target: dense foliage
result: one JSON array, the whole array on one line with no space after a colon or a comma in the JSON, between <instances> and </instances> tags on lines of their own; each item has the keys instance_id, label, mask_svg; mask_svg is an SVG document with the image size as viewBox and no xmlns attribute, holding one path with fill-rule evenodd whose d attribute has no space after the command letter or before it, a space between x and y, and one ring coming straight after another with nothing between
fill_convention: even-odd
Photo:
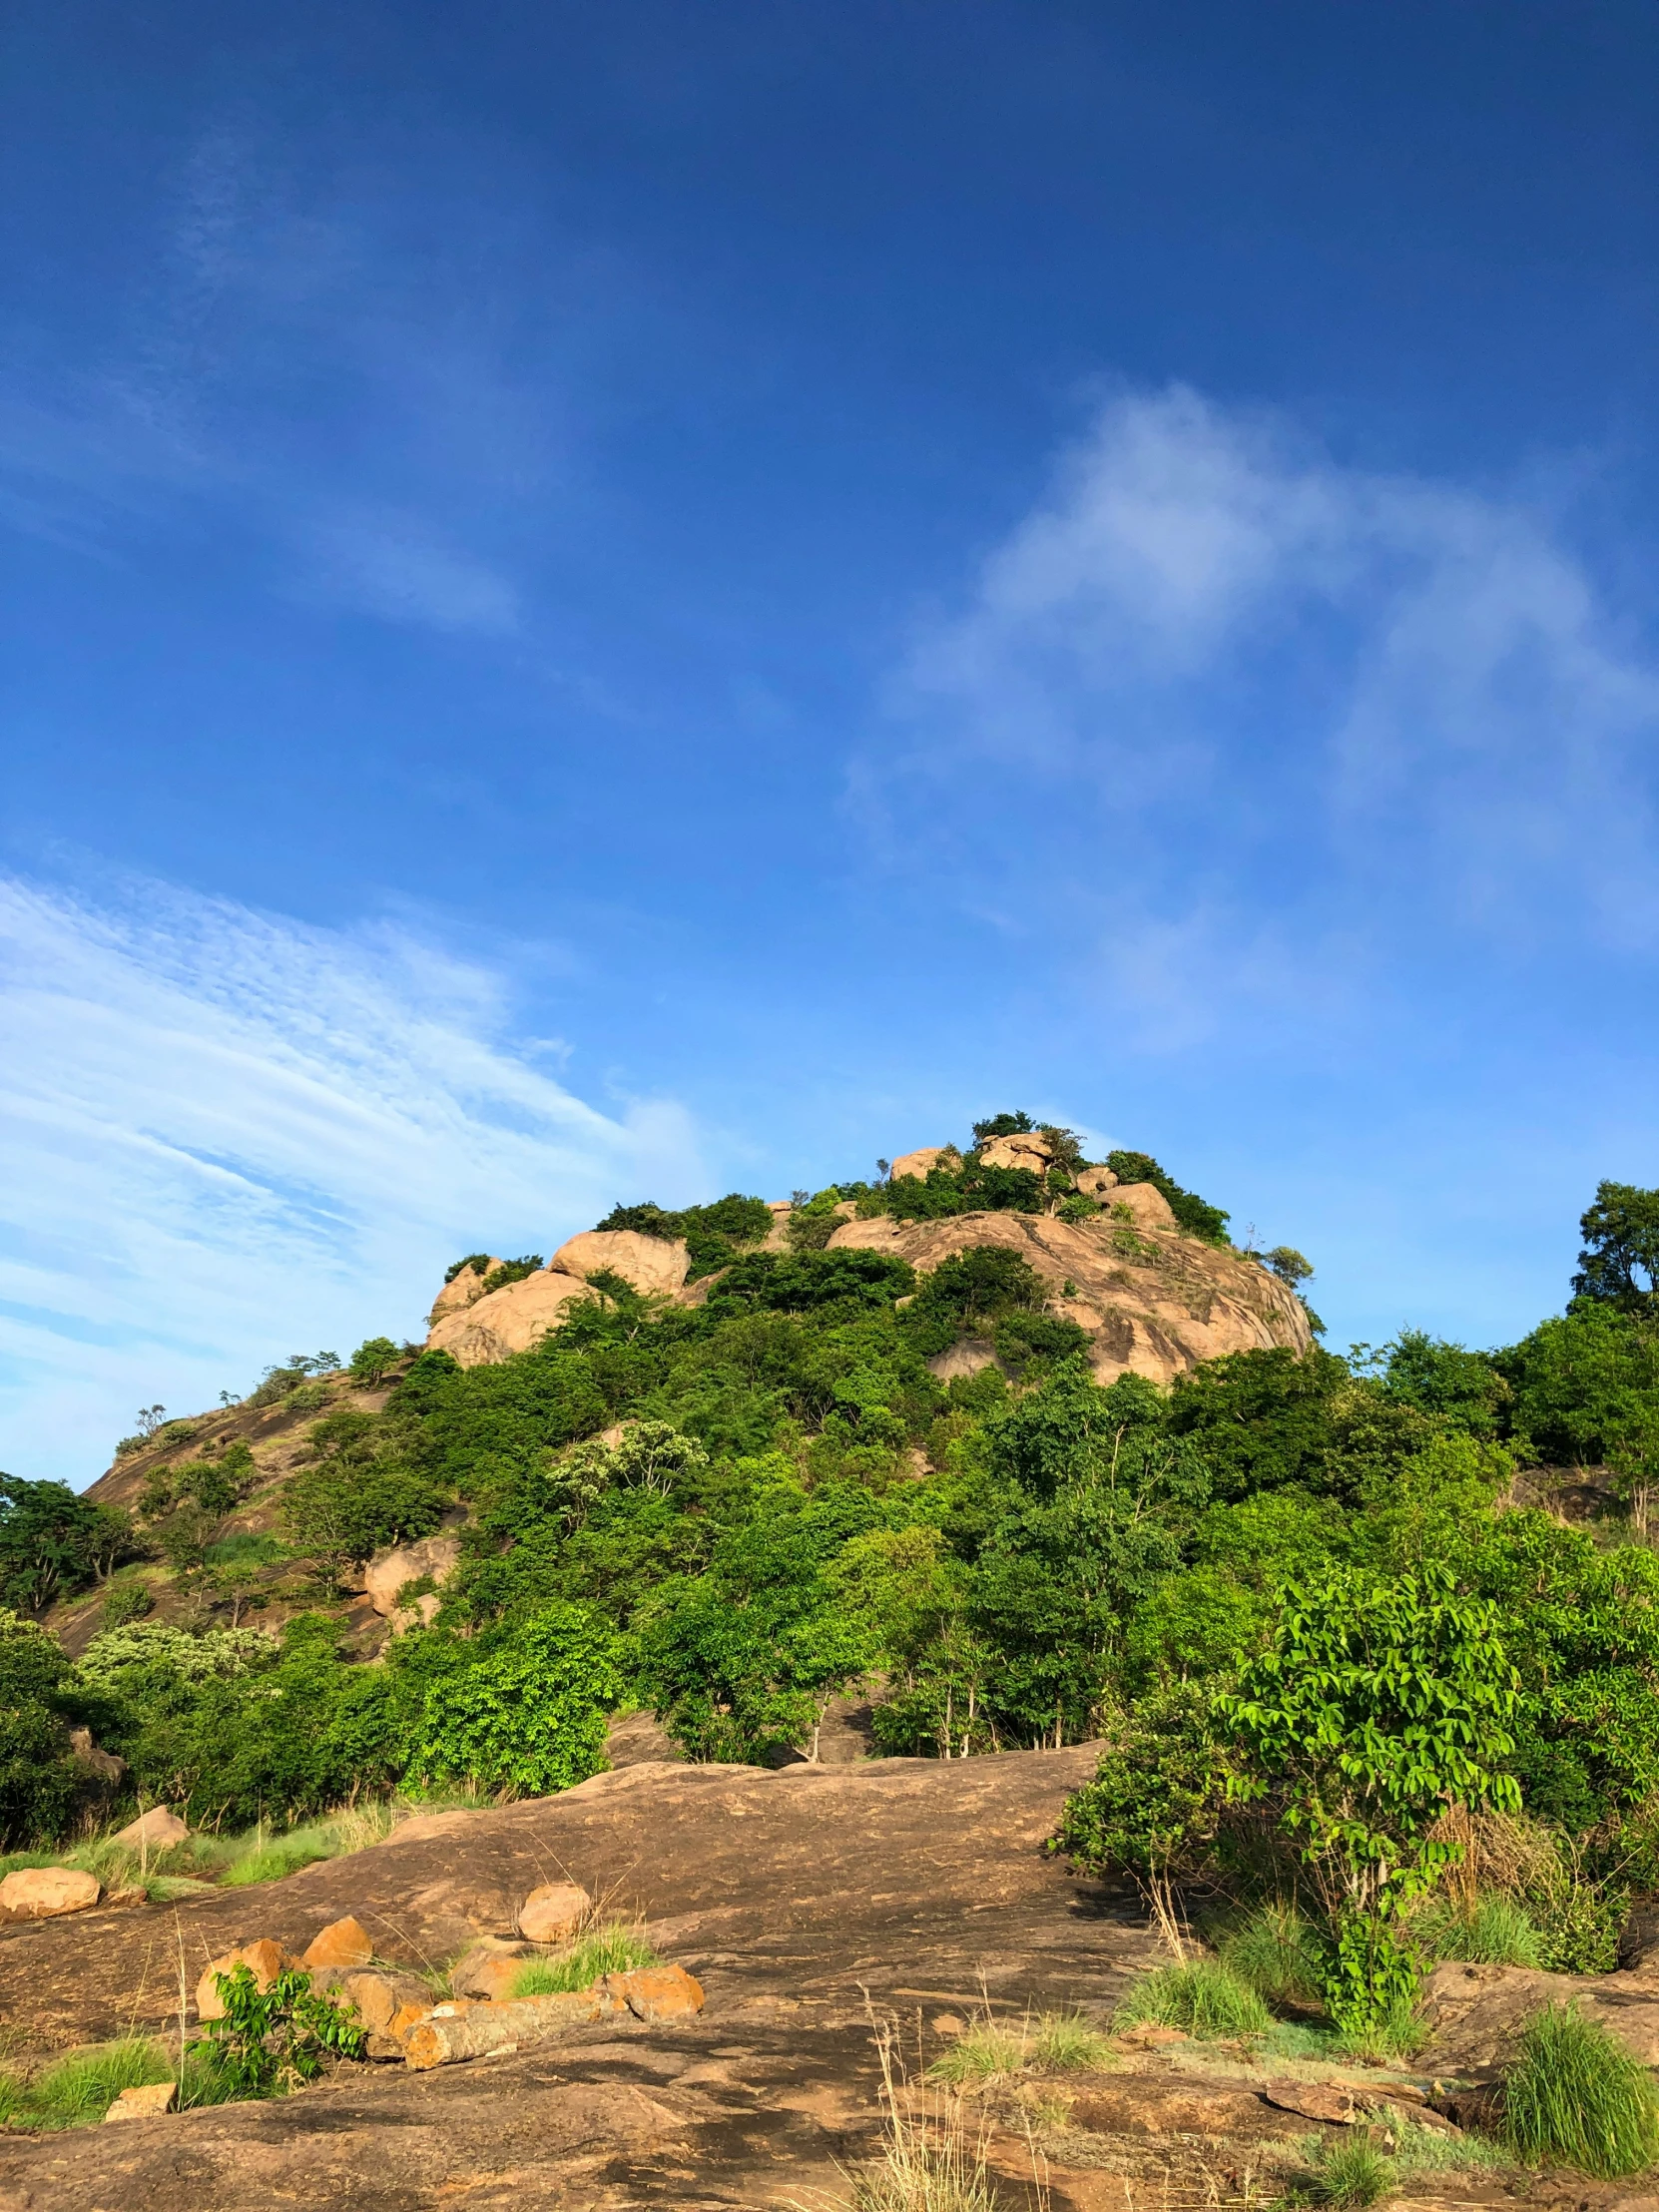
<instances>
[{"instance_id":1,"label":"dense foliage","mask_svg":"<svg viewBox=\"0 0 1659 2212\"><path fill-rule=\"evenodd\" d=\"M756 1199L692 1209L617 1208L605 1226L687 1239L711 1283L702 1305L643 1298L610 1275L533 1352L475 1369L371 1339L352 1363L360 1382L392 1382L383 1409L338 1402L310 1425L282 1498L283 1532L311 1598L276 1635L219 1612L192 1632L112 1609L78 1665L21 1615L109 1570L124 1541L172 1543L211 1594L231 1571L214 1529L252 1479L246 1450L196 1445L149 1477L136 1531L50 1485L0 1485L0 1824L10 1842L64 1835L86 1803L68 1732L84 1724L129 1762L134 1790L186 1806L195 1824L303 1817L360 1794L462 1781L507 1794L565 1788L601 1765L607 1711L648 1705L694 1757L762 1761L812 1749L830 1699L861 1685L884 1752L941 1757L1103 1738L1101 1772L1069 1808L1063 1840L1084 1865L1143 1881L1300 1896L1319 1920L1327 2002L1353 2023L1410 1990L1414 1915L1459 1864L1471 1819L1517 1822L1573 1879L1535 1878L1544 1951L1557 1964L1602 1959L1618 1895L1659 1878L1659 1561L1647 1539L1650 1469L1659 1446L1659 1324L1641 1277L1647 1194L1604 1185L1586 1218L1577 1296L1517 1346L1478 1354L1407 1329L1381 1350L1245 1353L1207 1364L1165 1390L1131 1375L1102 1387L1025 1260L1000 1245L971 1246L920 1277L900 1258L828 1241L847 1213L1054 1208L1069 1180L984 1166L973 1148L922 1177L802 1194L785 1237ZM459 1531L462 1560L419 1625L365 1666L346 1637L340 1593L365 1555L443 1526ZM1573 1518L1551 1508L1538 1466L1590 1469ZM1190 1200L1146 1154L1113 1154L1114 1172ZM995 1363L941 1381L937 1356L967 1342ZM1220 1237L1227 1217L1193 1199L1190 1232ZM975 1144L1027 1132L1025 1115L980 1125ZM280 1373L289 1405L315 1365L296 1360Z\"/></svg>"}]
</instances>

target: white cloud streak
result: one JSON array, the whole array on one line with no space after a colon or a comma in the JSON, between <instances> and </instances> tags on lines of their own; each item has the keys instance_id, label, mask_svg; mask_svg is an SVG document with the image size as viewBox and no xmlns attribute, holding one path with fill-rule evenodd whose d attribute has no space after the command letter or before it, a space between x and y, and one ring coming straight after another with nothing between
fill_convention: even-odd
<instances>
[{"instance_id":1,"label":"white cloud streak","mask_svg":"<svg viewBox=\"0 0 1659 2212\"><path fill-rule=\"evenodd\" d=\"M509 992L500 976L390 929L343 935L146 884L99 907L52 889L0 878L0 987L8 1045L0 1081L0 1464L19 1473L89 1479L143 1401L197 1410L294 1349L346 1351L368 1333L416 1334L446 1261L469 1249L550 1251L620 1197L701 1187L694 1132L678 1106L646 1102L604 1115L528 1063L511 1041Z\"/></svg>"}]
</instances>

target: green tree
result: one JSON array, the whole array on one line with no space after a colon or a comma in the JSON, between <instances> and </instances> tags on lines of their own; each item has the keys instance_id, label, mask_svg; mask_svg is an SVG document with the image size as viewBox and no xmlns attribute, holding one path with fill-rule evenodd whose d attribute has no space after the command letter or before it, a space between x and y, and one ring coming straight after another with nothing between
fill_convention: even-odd
<instances>
[{"instance_id":1,"label":"green tree","mask_svg":"<svg viewBox=\"0 0 1659 2212\"><path fill-rule=\"evenodd\" d=\"M107 1575L132 1542L131 1524L126 1514L88 1501L57 1481L33 1481L0 1473L0 1604L37 1613L45 1610L53 1601Z\"/></svg>"},{"instance_id":2,"label":"green tree","mask_svg":"<svg viewBox=\"0 0 1659 2212\"><path fill-rule=\"evenodd\" d=\"M349 1371L354 1381L369 1387L378 1385L400 1358L398 1347L388 1338L380 1336L367 1339L355 1349L349 1364Z\"/></svg>"},{"instance_id":3,"label":"green tree","mask_svg":"<svg viewBox=\"0 0 1659 2212\"><path fill-rule=\"evenodd\" d=\"M1659 1287L1659 1191L1603 1180L1597 1187L1594 1201L1581 1218L1580 1231L1584 1241L1571 1287L1578 1297L1611 1304L1629 1312L1652 1309Z\"/></svg>"},{"instance_id":4,"label":"green tree","mask_svg":"<svg viewBox=\"0 0 1659 2212\"><path fill-rule=\"evenodd\" d=\"M1458 1857L1459 1847L1430 1833L1451 1805L1518 1811L1519 1791L1501 1764L1515 1746L1516 1678L1499 1639L1496 1607L1459 1592L1448 1569L1430 1564L1417 1573L1382 1577L1349 1566L1285 1591L1272 1646L1245 1665L1237 1690L1218 1697L1217 1714L1238 1761L1228 1787L1236 1800L1264 1805L1298 1850L1333 1924L1337 1951L1327 2000L1340 2025L1361 2027L1415 1990L1416 1967L1397 1932L1397 1912Z\"/></svg>"}]
</instances>

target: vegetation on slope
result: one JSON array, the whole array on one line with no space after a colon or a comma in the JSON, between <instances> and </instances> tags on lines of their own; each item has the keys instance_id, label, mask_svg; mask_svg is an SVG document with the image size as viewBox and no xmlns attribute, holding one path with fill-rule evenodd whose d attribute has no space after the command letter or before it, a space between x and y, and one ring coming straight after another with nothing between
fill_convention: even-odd
<instances>
[{"instance_id":1,"label":"vegetation on slope","mask_svg":"<svg viewBox=\"0 0 1659 2212\"><path fill-rule=\"evenodd\" d=\"M1165 1390L1129 1375L1102 1388L1024 1261L1002 1248L971 1248L922 1278L888 1254L823 1248L817 1225L854 1209L1067 1204L1028 1170L986 1168L970 1150L960 1168L806 1199L787 1250L756 1250L773 1217L757 1200L682 1211L620 1208L607 1225L685 1237L713 1282L702 1306L642 1298L611 1276L536 1350L488 1367L370 1340L353 1362L357 1390L320 1355L273 1370L255 1394L304 1441L280 1494L280 1536L222 1534L261 1477L249 1446L215 1423L181 1424L126 1517L45 1486L8 1482L0 1513L0 1836L13 1847L71 1836L89 1803L69 1733L84 1726L129 1763L128 1795L177 1804L197 1827L292 1821L401 1788L545 1793L599 1767L608 1709L649 1705L694 1757L759 1762L811 1745L830 1698L863 1684L882 1751L937 1757L1104 1737L1101 1773L1069 1809L1063 1841L1083 1863L1145 1882L1277 1901L1297 1927L1295 1973L1355 2035L1401 2005L1436 1946L1466 1938L1574 1968L1606 1965L1623 1892L1659 1881L1659 1563L1647 1539L1651 1455L1659 1432L1659 1334L1645 1258L1650 1195L1605 1185L1588 1215L1575 1299L1519 1345L1486 1356L1406 1331L1379 1352L1254 1352L1211 1363ZM395 1638L374 1665L344 1636L341 1588L367 1554L447 1525L462 1552L431 1624ZM35 1619L61 1592L108 1574L124 1551L162 1552L195 1617L160 1621L116 1607L77 1663ZM1526 1501L1515 1472L1538 1461L1599 1469L1582 1526ZM964 1334L993 1340L999 1365L945 1383L928 1364ZM1517 1839L1501 1911L1470 1889L1498 1833ZM276 1572L303 1603L272 1634L257 1610ZM1189 1198L1151 1160L1128 1154L1172 1202ZM1191 1233L1221 1236L1225 1217L1206 1207Z\"/></svg>"}]
</instances>

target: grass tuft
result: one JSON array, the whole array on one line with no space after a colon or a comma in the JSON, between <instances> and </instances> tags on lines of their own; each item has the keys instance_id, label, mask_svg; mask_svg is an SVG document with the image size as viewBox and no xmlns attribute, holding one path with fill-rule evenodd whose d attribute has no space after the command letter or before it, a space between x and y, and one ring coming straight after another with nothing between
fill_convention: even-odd
<instances>
[{"instance_id":1,"label":"grass tuft","mask_svg":"<svg viewBox=\"0 0 1659 2212\"><path fill-rule=\"evenodd\" d=\"M1349 2135L1336 2142L1321 2145L1303 2180L1307 2195L1333 2207L1354 2208L1354 2212L1377 2203L1392 2189L1396 2178L1393 2164L1373 2142L1362 2136Z\"/></svg>"},{"instance_id":2,"label":"grass tuft","mask_svg":"<svg viewBox=\"0 0 1659 2212\"><path fill-rule=\"evenodd\" d=\"M1201 2038L1236 2037L1264 2033L1273 2024L1260 1994L1229 1965L1219 1960L1203 1959L1164 1966L1147 1973L1128 1990L1113 2019L1116 2027L1155 2023L1181 2028Z\"/></svg>"},{"instance_id":3,"label":"grass tuft","mask_svg":"<svg viewBox=\"0 0 1659 2212\"><path fill-rule=\"evenodd\" d=\"M1487 1891L1477 1897L1471 1910L1459 1911L1447 1901L1436 1901L1413 1917L1409 1933L1433 1958L1540 1969L1544 1962L1544 1939L1529 1914L1513 1898Z\"/></svg>"},{"instance_id":4,"label":"grass tuft","mask_svg":"<svg viewBox=\"0 0 1659 2212\"><path fill-rule=\"evenodd\" d=\"M516 1998L581 1991L605 1974L628 1972L660 1963L659 1955L641 1934L620 1921L613 1921L583 1933L570 1946L554 1955L527 1960L513 1981L511 1993Z\"/></svg>"},{"instance_id":5,"label":"grass tuft","mask_svg":"<svg viewBox=\"0 0 1659 2212\"><path fill-rule=\"evenodd\" d=\"M0 2074L0 2123L22 2128L63 2129L100 2122L122 2089L173 2080L176 2069L159 2045L145 2037L133 2036L70 2053L46 2066L27 2081L11 2073Z\"/></svg>"},{"instance_id":6,"label":"grass tuft","mask_svg":"<svg viewBox=\"0 0 1659 2212\"><path fill-rule=\"evenodd\" d=\"M1021 2030L989 2018L976 2019L927 2067L925 2079L947 2086L958 2087L990 2081L1021 2071L1027 2063L1028 2042Z\"/></svg>"},{"instance_id":7,"label":"grass tuft","mask_svg":"<svg viewBox=\"0 0 1659 2212\"><path fill-rule=\"evenodd\" d=\"M1549 2005L1526 2026L1516 2061L1505 2079L1504 2135L1513 2152L1528 2163L1562 2163L1601 2179L1641 2172L1659 2160L1659 2094L1649 2072L1603 2025L1584 2016L1573 2003Z\"/></svg>"},{"instance_id":8,"label":"grass tuft","mask_svg":"<svg viewBox=\"0 0 1659 2212\"><path fill-rule=\"evenodd\" d=\"M1080 2012L1040 2015L1029 2028L1029 2062L1040 2069L1050 2071L1100 2070L1118 2062L1106 2037Z\"/></svg>"},{"instance_id":9,"label":"grass tuft","mask_svg":"<svg viewBox=\"0 0 1659 2212\"><path fill-rule=\"evenodd\" d=\"M1274 1903L1260 1909L1224 1937L1218 1949L1222 1963L1270 2003L1319 2004L1322 1998L1321 1960L1318 1940L1310 1924L1293 1904Z\"/></svg>"}]
</instances>

